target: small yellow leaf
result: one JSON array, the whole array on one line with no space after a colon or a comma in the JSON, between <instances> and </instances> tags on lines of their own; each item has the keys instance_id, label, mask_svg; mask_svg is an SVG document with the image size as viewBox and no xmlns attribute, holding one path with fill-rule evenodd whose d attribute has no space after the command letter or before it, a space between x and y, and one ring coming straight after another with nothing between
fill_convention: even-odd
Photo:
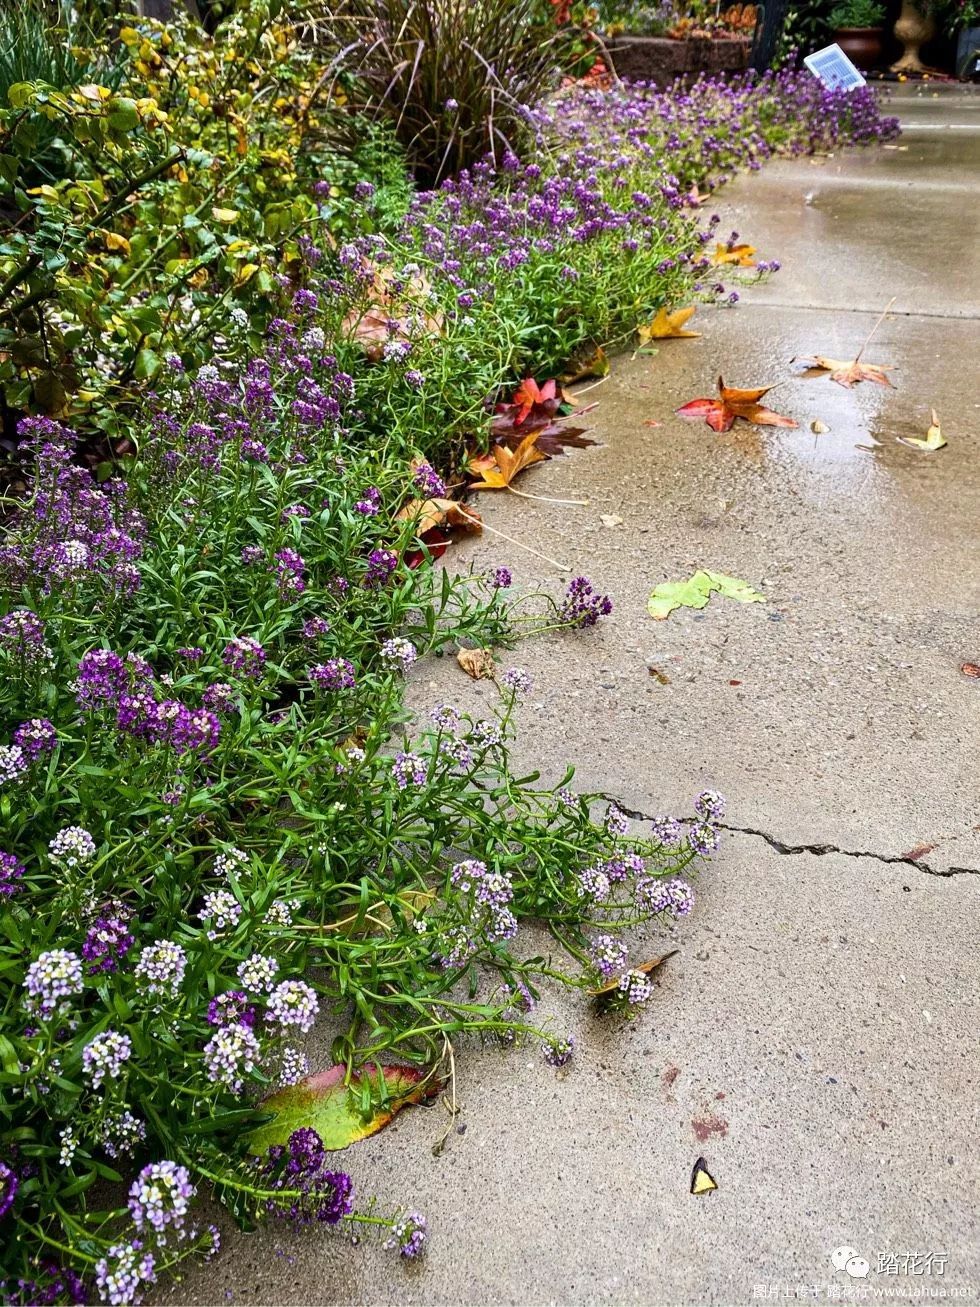
<instances>
[{"instance_id":1,"label":"small yellow leaf","mask_svg":"<svg viewBox=\"0 0 980 1307\"><path fill-rule=\"evenodd\" d=\"M669 312L662 306L650 323L638 326L637 330L641 345L651 340L675 338L698 338L702 333L684 329L686 324L696 311L696 306L690 306Z\"/></svg>"},{"instance_id":2,"label":"small yellow leaf","mask_svg":"<svg viewBox=\"0 0 980 1307\"><path fill-rule=\"evenodd\" d=\"M212 215L216 221L224 223L234 223L239 217L239 211L236 209L217 207L212 207Z\"/></svg>"},{"instance_id":3,"label":"small yellow leaf","mask_svg":"<svg viewBox=\"0 0 980 1307\"><path fill-rule=\"evenodd\" d=\"M940 420L934 408L931 412L932 421L925 438L905 437L897 437L898 441L909 446L918 448L926 452L934 452L948 444L942 434Z\"/></svg>"},{"instance_id":4,"label":"small yellow leaf","mask_svg":"<svg viewBox=\"0 0 980 1307\"><path fill-rule=\"evenodd\" d=\"M128 257L130 253L130 241L118 233L110 232L106 233L105 240L106 247L109 251L121 253Z\"/></svg>"}]
</instances>

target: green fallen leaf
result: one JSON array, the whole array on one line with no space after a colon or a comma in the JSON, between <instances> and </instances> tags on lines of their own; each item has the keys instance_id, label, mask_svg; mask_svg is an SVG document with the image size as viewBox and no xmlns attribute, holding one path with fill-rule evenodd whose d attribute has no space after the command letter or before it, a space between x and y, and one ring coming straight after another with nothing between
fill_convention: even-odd
<instances>
[{"instance_id":1,"label":"green fallen leaf","mask_svg":"<svg viewBox=\"0 0 980 1307\"><path fill-rule=\"evenodd\" d=\"M261 1155L273 1144L285 1144L295 1130L310 1126L319 1133L327 1150L339 1150L382 1129L402 1107L438 1093L440 1083L419 1069L402 1065L380 1067L369 1064L353 1074L349 1083L345 1083L346 1066L336 1065L275 1093L261 1103L258 1110L274 1113L273 1119L252 1132L247 1141L248 1152ZM362 1098L372 1103L366 1112L361 1110Z\"/></svg>"},{"instance_id":2,"label":"green fallen leaf","mask_svg":"<svg viewBox=\"0 0 980 1307\"><path fill-rule=\"evenodd\" d=\"M665 620L675 608L682 606L698 609L705 607L712 593L718 593L741 602L765 602L765 597L742 580L709 570L699 570L686 581L662 583L655 588L649 597L647 606L650 616L657 620Z\"/></svg>"}]
</instances>

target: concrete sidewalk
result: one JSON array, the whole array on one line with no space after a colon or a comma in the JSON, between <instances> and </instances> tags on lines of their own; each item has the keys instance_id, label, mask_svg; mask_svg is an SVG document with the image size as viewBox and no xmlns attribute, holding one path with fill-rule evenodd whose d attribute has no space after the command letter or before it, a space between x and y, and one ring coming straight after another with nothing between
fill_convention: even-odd
<instances>
[{"instance_id":1,"label":"concrete sidewalk","mask_svg":"<svg viewBox=\"0 0 980 1307\"><path fill-rule=\"evenodd\" d=\"M968 89L905 88L895 102L907 129L897 148L775 164L725 190L721 222L784 266L772 282L745 290L738 309L698 310L702 340L664 342L655 358L622 359L591 394L596 447L530 471L521 489L590 503L581 509L488 495L479 502L490 523L586 573L617 602L613 618L592 633L527 643L513 657L535 676L519 748L528 765L575 761L580 788L604 790L638 813L683 810L706 784L728 794L731 831L717 860L701 875L696 912L674 932L679 948L646 1015L627 1028L592 1018L578 1001L556 1000L556 1027L575 1030L581 1049L565 1073L549 1070L536 1052L461 1051L457 1062L465 1128L437 1159L430 1148L446 1125L442 1109L410 1111L344 1159L363 1193L426 1210L433 1238L425 1263L403 1268L372 1244L264 1230L192 1274L163 1300L178 1303L742 1304L914 1297L980 1298L978 1031L980 1027L980 683L960 675L962 662L980 662L980 399L975 388L980 327L980 99ZM801 424L797 431L745 428L722 436L673 416L680 403L712 392L717 375L743 387L794 376L793 355L852 357L891 296L897 299L867 355L895 367L895 391L865 383L848 392L826 379L785 380L769 399ZM650 588L701 566L743 577L769 598L763 607L714 599L701 614L681 610L657 624L644 611ZM510 564L521 587L563 580L486 536L455 553L460 565ZM415 699L478 702L484 691L447 662L417 677ZM896 435L923 435L935 406L950 444L932 456L897 443ZM703 1153L720 1188L703 1199L689 1196L691 1165ZM866 1279L835 1269L830 1254L846 1244L871 1264ZM945 1274L908 1274L903 1257L948 1253ZM897 1274L876 1269L886 1254L899 1255Z\"/></svg>"}]
</instances>

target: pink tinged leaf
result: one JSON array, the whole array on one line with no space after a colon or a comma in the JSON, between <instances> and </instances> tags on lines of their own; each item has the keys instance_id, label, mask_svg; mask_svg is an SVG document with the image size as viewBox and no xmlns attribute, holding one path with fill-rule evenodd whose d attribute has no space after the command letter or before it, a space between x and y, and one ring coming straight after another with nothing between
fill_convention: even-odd
<instances>
[{"instance_id":1,"label":"pink tinged leaf","mask_svg":"<svg viewBox=\"0 0 980 1307\"><path fill-rule=\"evenodd\" d=\"M327 1150L339 1150L382 1129L402 1107L439 1093L439 1081L422 1070L404 1065L379 1066L369 1063L352 1074L349 1084L345 1082L346 1066L338 1064L272 1094L260 1104L259 1111L273 1113L272 1119L251 1133L247 1142L249 1153L263 1155L271 1145L286 1143L293 1132L309 1126L316 1130Z\"/></svg>"}]
</instances>

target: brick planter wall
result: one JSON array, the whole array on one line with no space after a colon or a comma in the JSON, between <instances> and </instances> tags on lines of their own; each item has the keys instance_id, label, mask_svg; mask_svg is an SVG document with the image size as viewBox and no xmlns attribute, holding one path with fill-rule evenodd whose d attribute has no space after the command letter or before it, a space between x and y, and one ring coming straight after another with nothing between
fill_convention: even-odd
<instances>
[{"instance_id":1,"label":"brick planter wall","mask_svg":"<svg viewBox=\"0 0 980 1307\"><path fill-rule=\"evenodd\" d=\"M751 41L745 38L728 38L722 39L692 38L684 40L635 36L625 34L605 40L606 48L615 73L625 80L641 80L663 85L680 76L702 72L711 73L744 71L749 65Z\"/></svg>"}]
</instances>

